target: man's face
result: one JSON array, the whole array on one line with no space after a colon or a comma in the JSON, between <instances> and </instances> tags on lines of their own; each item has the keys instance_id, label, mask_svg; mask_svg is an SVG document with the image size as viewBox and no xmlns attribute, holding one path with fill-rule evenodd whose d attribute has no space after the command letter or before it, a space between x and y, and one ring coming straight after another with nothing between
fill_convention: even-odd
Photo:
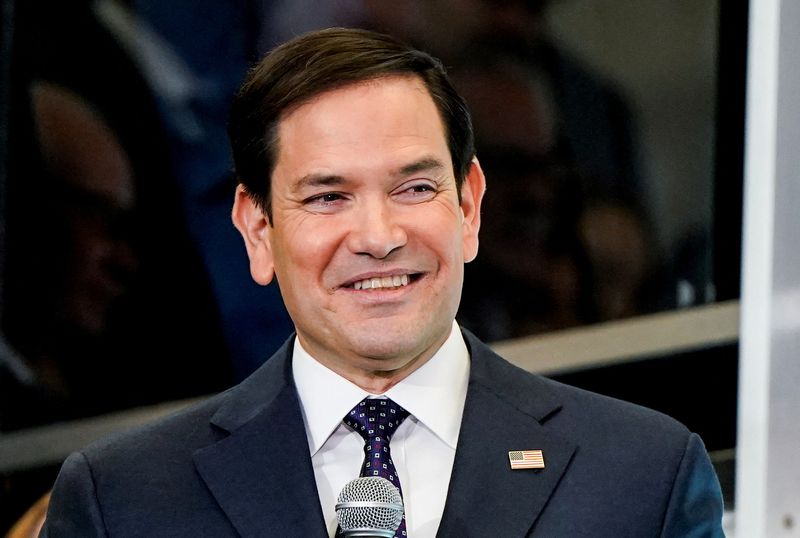
<instances>
[{"instance_id":1,"label":"man's face","mask_svg":"<svg viewBox=\"0 0 800 538\"><path fill-rule=\"evenodd\" d=\"M420 79L395 75L326 92L288 114L278 127L278 156L272 179L272 225L240 188L234 209L234 221L246 239L253 277L261 284L268 284L274 273L302 344L319 361L362 387L375 387L375 379L384 379L386 389L430 358L447 337L459 303L463 277L463 264L475 257L484 180L477 162L473 163L459 198L442 122L433 101Z\"/></svg>"}]
</instances>

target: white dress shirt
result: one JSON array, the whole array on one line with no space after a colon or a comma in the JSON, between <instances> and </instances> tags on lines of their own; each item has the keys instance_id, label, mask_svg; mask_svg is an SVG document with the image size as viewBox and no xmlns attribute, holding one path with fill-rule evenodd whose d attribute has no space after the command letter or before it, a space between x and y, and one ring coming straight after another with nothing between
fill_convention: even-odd
<instances>
[{"instance_id":1,"label":"white dress shirt","mask_svg":"<svg viewBox=\"0 0 800 538\"><path fill-rule=\"evenodd\" d=\"M454 321L450 336L430 360L382 395L371 395L314 360L295 339L293 355L293 375L298 391L322 510L330 537L335 534L337 523L334 506L339 492L346 483L359 476L364 456L364 438L342 423L342 418L364 397L389 397L411 414L398 428L391 440L390 449L402 489L406 514L406 527L410 538L434 537L441 521L453 463L469 378L469 354L458 326Z\"/></svg>"}]
</instances>

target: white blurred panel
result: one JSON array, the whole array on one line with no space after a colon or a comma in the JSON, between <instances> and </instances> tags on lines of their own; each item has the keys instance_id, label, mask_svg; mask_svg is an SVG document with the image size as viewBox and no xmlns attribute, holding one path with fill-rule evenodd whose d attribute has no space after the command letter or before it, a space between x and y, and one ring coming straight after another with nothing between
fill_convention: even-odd
<instances>
[{"instance_id":1,"label":"white blurred panel","mask_svg":"<svg viewBox=\"0 0 800 538\"><path fill-rule=\"evenodd\" d=\"M743 285L741 308L741 347L736 502L736 532L738 536L759 537L800 536L800 360L800 153L797 148L800 137L800 34L800 3L794 1L760 0L751 3L748 78Z\"/></svg>"}]
</instances>

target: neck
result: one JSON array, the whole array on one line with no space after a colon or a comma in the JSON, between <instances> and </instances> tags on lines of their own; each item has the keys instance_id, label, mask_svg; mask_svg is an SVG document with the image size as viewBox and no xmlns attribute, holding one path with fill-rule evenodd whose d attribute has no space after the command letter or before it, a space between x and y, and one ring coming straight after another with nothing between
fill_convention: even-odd
<instances>
[{"instance_id":1,"label":"neck","mask_svg":"<svg viewBox=\"0 0 800 538\"><path fill-rule=\"evenodd\" d=\"M370 394L379 395L386 393L388 390L407 377L422 364L418 364L414 368L407 371L374 371L352 372L336 372L343 377L364 390Z\"/></svg>"},{"instance_id":2,"label":"neck","mask_svg":"<svg viewBox=\"0 0 800 538\"><path fill-rule=\"evenodd\" d=\"M300 343L312 358L330 370L354 384L368 393L377 395L383 394L429 361L442 346L449 337L449 333L445 334L437 341L415 354L409 354L396 356L384 355L375 357L354 354L346 356L334 353L328 349L318 350L298 333Z\"/></svg>"},{"instance_id":3,"label":"neck","mask_svg":"<svg viewBox=\"0 0 800 538\"><path fill-rule=\"evenodd\" d=\"M373 359L361 357L357 363L346 362L317 360L342 377L371 394L379 395L384 393L407 377L427 362L434 354L435 350L411 358L393 359Z\"/></svg>"},{"instance_id":4,"label":"neck","mask_svg":"<svg viewBox=\"0 0 800 538\"><path fill-rule=\"evenodd\" d=\"M345 349L341 346L333 347L300 331L296 333L301 346L314 360L370 394L383 394L420 368L438 352L450 336L452 330L438 334L432 341L418 342L414 346L402 345L409 342L392 342L382 346L349 346Z\"/></svg>"}]
</instances>

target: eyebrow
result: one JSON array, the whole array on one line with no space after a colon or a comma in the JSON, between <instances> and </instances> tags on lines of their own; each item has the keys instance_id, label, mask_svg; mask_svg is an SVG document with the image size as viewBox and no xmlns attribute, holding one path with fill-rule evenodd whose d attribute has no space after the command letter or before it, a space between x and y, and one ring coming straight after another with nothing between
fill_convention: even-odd
<instances>
[{"instance_id":1,"label":"eyebrow","mask_svg":"<svg viewBox=\"0 0 800 538\"><path fill-rule=\"evenodd\" d=\"M296 193L308 187L333 186L343 185L347 181L343 176L332 174L318 174L312 173L304 176L292 185L292 191Z\"/></svg>"},{"instance_id":2,"label":"eyebrow","mask_svg":"<svg viewBox=\"0 0 800 538\"><path fill-rule=\"evenodd\" d=\"M445 165L438 159L434 157L423 157L417 161L402 167L392 174L398 176L406 176L425 171L439 171L445 168Z\"/></svg>"}]
</instances>

